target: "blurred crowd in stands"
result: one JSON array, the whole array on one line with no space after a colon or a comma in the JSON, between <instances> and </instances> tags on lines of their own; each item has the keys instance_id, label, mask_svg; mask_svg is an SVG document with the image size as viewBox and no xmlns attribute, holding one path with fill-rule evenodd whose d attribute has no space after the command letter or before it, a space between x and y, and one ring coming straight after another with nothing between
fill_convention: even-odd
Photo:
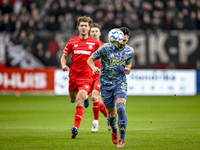
<instances>
[{"instance_id":1,"label":"blurred crowd in stands","mask_svg":"<svg viewBox=\"0 0 200 150\"><path fill-rule=\"evenodd\" d=\"M200 0L0 0L0 32L6 32L10 34L11 39L14 44L22 44L26 50L34 54L41 62L47 66L55 66L59 67L59 60L64 46L70 37L77 34L76 23L77 17L85 15L91 17L93 21L99 23L102 27L102 32L107 32L108 30L122 26L126 26L131 30L135 30L143 32L156 32L160 30L170 31L171 30L180 30L195 31L200 29ZM55 37L59 33L67 33L63 36L66 36L64 43L59 44L59 35L56 41Z\"/></svg>"}]
</instances>

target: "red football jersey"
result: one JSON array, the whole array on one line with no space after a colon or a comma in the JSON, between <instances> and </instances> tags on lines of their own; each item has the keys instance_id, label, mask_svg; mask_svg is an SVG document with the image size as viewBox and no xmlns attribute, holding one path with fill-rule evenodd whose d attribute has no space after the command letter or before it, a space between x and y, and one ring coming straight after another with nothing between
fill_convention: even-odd
<instances>
[{"instance_id":1,"label":"red football jersey","mask_svg":"<svg viewBox=\"0 0 200 150\"><path fill-rule=\"evenodd\" d=\"M98 49L99 45L100 46L98 41L90 37L90 36L85 40L80 39L79 34L78 36L72 37L68 42L63 51L65 53L69 55L71 52L72 54L71 59L72 61L69 74L70 79L77 80L83 80L87 79L89 80L92 78L93 74L92 70L91 70L87 64L87 61L94 51Z\"/></svg>"},{"instance_id":2,"label":"red football jersey","mask_svg":"<svg viewBox=\"0 0 200 150\"><path fill-rule=\"evenodd\" d=\"M99 68L100 70L101 66L100 63L100 59L99 59L95 61L95 66ZM104 43L105 42L99 41L99 46L102 46Z\"/></svg>"},{"instance_id":3,"label":"red football jersey","mask_svg":"<svg viewBox=\"0 0 200 150\"><path fill-rule=\"evenodd\" d=\"M100 69L101 68L100 59L99 59L94 62L95 66L99 68ZM99 80L99 74L95 74L93 77L93 82L95 80ZM99 44L100 46L104 44L104 42L100 41L99 40Z\"/></svg>"}]
</instances>

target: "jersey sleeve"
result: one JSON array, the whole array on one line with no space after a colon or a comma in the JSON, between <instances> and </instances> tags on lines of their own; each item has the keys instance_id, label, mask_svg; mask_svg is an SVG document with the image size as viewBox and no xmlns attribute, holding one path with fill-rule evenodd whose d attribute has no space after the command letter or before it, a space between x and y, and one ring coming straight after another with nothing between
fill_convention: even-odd
<instances>
[{"instance_id":1,"label":"jersey sleeve","mask_svg":"<svg viewBox=\"0 0 200 150\"><path fill-rule=\"evenodd\" d=\"M134 49L130 47L130 52L128 52L128 58L126 62L126 64L130 64L133 56L134 54Z\"/></svg>"},{"instance_id":2,"label":"jersey sleeve","mask_svg":"<svg viewBox=\"0 0 200 150\"><path fill-rule=\"evenodd\" d=\"M63 52L69 55L70 55L70 54L72 50L71 44L71 40L70 39L63 50Z\"/></svg>"},{"instance_id":3,"label":"jersey sleeve","mask_svg":"<svg viewBox=\"0 0 200 150\"><path fill-rule=\"evenodd\" d=\"M103 50L104 52L104 46L100 46L93 54L93 55L96 60L100 58L101 58L102 52Z\"/></svg>"},{"instance_id":4,"label":"jersey sleeve","mask_svg":"<svg viewBox=\"0 0 200 150\"><path fill-rule=\"evenodd\" d=\"M95 50L96 50L102 45L98 42L96 42L95 46Z\"/></svg>"}]
</instances>

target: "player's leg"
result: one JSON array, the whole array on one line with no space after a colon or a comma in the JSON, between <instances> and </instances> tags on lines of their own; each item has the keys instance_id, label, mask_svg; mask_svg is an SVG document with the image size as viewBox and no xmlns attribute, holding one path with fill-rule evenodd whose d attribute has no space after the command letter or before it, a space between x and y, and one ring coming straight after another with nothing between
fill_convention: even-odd
<instances>
[{"instance_id":1,"label":"player's leg","mask_svg":"<svg viewBox=\"0 0 200 150\"><path fill-rule=\"evenodd\" d=\"M102 100L101 95L99 95L100 108L100 112L106 117L107 117L108 113L104 104Z\"/></svg>"},{"instance_id":2,"label":"player's leg","mask_svg":"<svg viewBox=\"0 0 200 150\"><path fill-rule=\"evenodd\" d=\"M103 86L102 84L101 89L101 91L102 97L108 113L107 118L108 121L112 129L112 140L114 144L117 144L118 142L117 128L116 123L116 113L117 115L116 111L115 102L113 95L113 91L115 87L116 86Z\"/></svg>"},{"instance_id":3,"label":"player's leg","mask_svg":"<svg viewBox=\"0 0 200 150\"><path fill-rule=\"evenodd\" d=\"M83 109L84 101L86 96L90 90L91 85L91 81L89 80L90 81L85 80L85 81L78 82L78 92L76 98L76 102L77 114L75 114L75 123L77 127L78 128L81 122L83 114Z\"/></svg>"},{"instance_id":4,"label":"player's leg","mask_svg":"<svg viewBox=\"0 0 200 150\"><path fill-rule=\"evenodd\" d=\"M118 118L118 124L120 136L119 145L116 147L123 147L124 145L125 140L124 142L124 140L126 131L127 123L127 116L125 112L125 105L127 97L127 84L123 82L124 83L118 83L116 87L115 93L114 94L116 99L116 103Z\"/></svg>"},{"instance_id":5,"label":"player's leg","mask_svg":"<svg viewBox=\"0 0 200 150\"><path fill-rule=\"evenodd\" d=\"M83 115L83 107L85 98L91 86L91 82L86 80L87 81L76 81L76 83L75 83L78 90L78 92L76 96L76 109L74 121L74 126L71 131L72 131L72 135L71 136L72 138L76 138L76 136L78 133L78 129L80 125ZM71 92L73 92L72 90Z\"/></svg>"},{"instance_id":6,"label":"player's leg","mask_svg":"<svg viewBox=\"0 0 200 150\"><path fill-rule=\"evenodd\" d=\"M91 95L92 99L93 111L94 117L93 124L91 132L97 132L99 127L99 121L98 123L99 115L100 106L99 101L99 91L95 89L92 91L92 97Z\"/></svg>"},{"instance_id":7,"label":"player's leg","mask_svg":"<svg viewBox=\"0 0 200 150\"><path fill-rule=\"evenodd\" d=\"M73 80L69 80L69 85L68 90L69 88L69 94L71 103L72 103L76 102L76 98L78 91L77 85L76 84Z\"/></svg>"},{"instance_id":8,"label":"player's leg","mask_svg":"<svg viewBox=\"0 0 200 150\"><path fill-rule=\"evenodd\" d=\"M92 106L94 117L92 129L91 131L93 132L97 132L98 131L99 123L98 119L99 119L100 103L99 103L100 87L100 83L99 78L93 78L92 91L91 97L92 99L92 105L94 106Z\"/></svg>"},{"instance_id":9,"label":"player's leg","mask_svg":"<svg viewBox=\"0 0 200 150\"><path fill-rule=\"evenodd\" d=\"M84 102L84 106L86 109L89 105L89 100L92 93L92 92L94 85L94 80L91 84L90 91L89 89L88 93L85 98Z\"/></svg>"},{"instance_id":10,"label":"player's leg","mask_svg":"<svg viewBox=\"0 0 200 150\"><path fill-rule=\"evenodd\" d=\"M69 80L69 92L70 100L72 103L76 101L76 97L78 92L78 88L76 82L72 81L74 80ZM74 138L72 139L76 138L76 136L78 133L78 129L75 124L76 120L75 122L76 118L74 118L74 126L71 130L72 134L71 133L71 138ZM78 110L77 111L77 107L76 106L76 110L75 117L77 112L78 111L80 113Z\"/></svg>"},{"instance_id":11,"label":"player's leg","mask_svg":"<svg viewBox=\"0 0 200 150\"><path fill-rule=\"evenodd\" d=\"M100 110L106 118L107 126L107 127L110 132L111 128L111 127L107 119L107 117L108 113L105 106L103 102L100 94L99 93L99 98L100 102L99 100L100 104Z\"/></svg>"},{"instance_id":12,"label":"player's leg","mask_svg":"<svg viewBox=\"0 0 200 150\"><path fill-rule=\"evenodd\" d=\"M76 102L76 98L78 91L74 91L76 92L69 92L70 99L71 103L72 103Z\"/></svg>"},{"instance_id":13,"label":"player's leg","mask_svg":"<svg viewBox=\"0 0 200 150\"><path fill-rule=\"evenodd\" d=\"M122 98L118 98L116 101L117 110L118 118L118 124L120 136L119 145L116 147L122 147L124 146L125 136L127 124L127 116L125 112L125 107L126 99Z\"/></svg>"},{"instance_id":14,"label":"player's leg","mask_svg":"<svg viewBox=\"0 0 200 150\"><path fill-rule=\"evenodd\" d=\"M76 98L76 108L75 121L75 125L78 129L79 127L79 126L81 122L83 114L83 108L84 102L84 98L87 94L88 93L84 90L79 90L81 91L78 91Z\"/></svg>"},{"instance_id":15,"label":"player's leg","mask_svg":"<svg viewBox=\"0 0 200 150\"><path fill-rule=\"evenodd\" d=\"M112 131L112 140L114 144L117 144L118 142L118 135L117 131L116 118L116 107L115 106L111 108L109 108L107 109L108 113L107 119L111 127Z\"/></svg>"},{"instance_id":16,"label":"player's leg","mask_svg":"<svg viewBox=\"0 0 200 150\"><path fill-rule=\"evenodd\" d=\"M74 127L71 129L72 134L71 134L71 138L73 138L73 139L76 138L77 133L78 134L78 127L77 128L75 123L76 117L74 118ZM70 100L72 103L76 101L76 96L77 96L78 91L75 91L75 92L69 92ZM78 110L77 110L77 107L76 107L76 114ZM79 113L80 113L80 112ZM76 115L75 115L76 116Z\"/></svg>"},{"instance_id":17,"label":"player's leg","mask_svg":"<svg viewBox=\"0 0 200 150\"><path fill-rule=\"evenodd\" d=\"M116 113L117 115L116 111L116 107L114 107L107 109L108 113L108 114L107 118L109 123L111 127L113 132L117 132L116 121Z\"/></svg>"},{"instance_id":18,"label":"player's leg","mask_svg":"<svg viewBox=\"0 0 200 150\"><path fill-rule=\"evenodd\" d=\"M84 101L84 106L86 109L89 105L89 95L86 95L86 97Z\"/></svg>"},{"instance_id":19,"label":"player's leg","mask_svg":"<svg viewBox=\"0 0 200 150\"><path fill-rule=\"evenodd\" d=\"M84 90L79 90L81 91L78 91L76 98L76 110L74 120L74 127L71 129L72 133L71 138L76 138L76 136L78 133L78 129L80 125L83 115L83 108L84 102L84 98L87 94L88 93Z\"/></svg>"}]
</instances>

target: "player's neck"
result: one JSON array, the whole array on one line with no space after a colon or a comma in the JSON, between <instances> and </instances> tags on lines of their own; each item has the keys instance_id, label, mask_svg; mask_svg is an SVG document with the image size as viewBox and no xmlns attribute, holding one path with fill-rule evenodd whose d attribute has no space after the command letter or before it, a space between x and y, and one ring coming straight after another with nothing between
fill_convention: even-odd
<instances>
[{"instance_id":1,"label":"player's neck","mask_svg":"<svg viewBox=\"0 0 200 150\"><path fill-rule=\"evenodd\" d=\"M82 40L86 40L88 38L88 34L84 35L80 35L80 39Z\"/></svg>"},{"instance_id":2,"label":"player's neck","mask_svg":"<svg viewBox=\"0 0 200 150\"><path fill-rule=\"evenodd\" d=\"M121 50L125 47L119 48L118 45L115 46L119 49L117 50Z\"/></svg>"},{"instance_id":3,"label":"player's neck","mask_svg":"<svg viewBox=\"0 0 200 150\"><path fill-rule=\"evenodd\" d=\"M95 40L100 41L100 39L96 38L94 38Z\"/></svg>"}]
</instances>

